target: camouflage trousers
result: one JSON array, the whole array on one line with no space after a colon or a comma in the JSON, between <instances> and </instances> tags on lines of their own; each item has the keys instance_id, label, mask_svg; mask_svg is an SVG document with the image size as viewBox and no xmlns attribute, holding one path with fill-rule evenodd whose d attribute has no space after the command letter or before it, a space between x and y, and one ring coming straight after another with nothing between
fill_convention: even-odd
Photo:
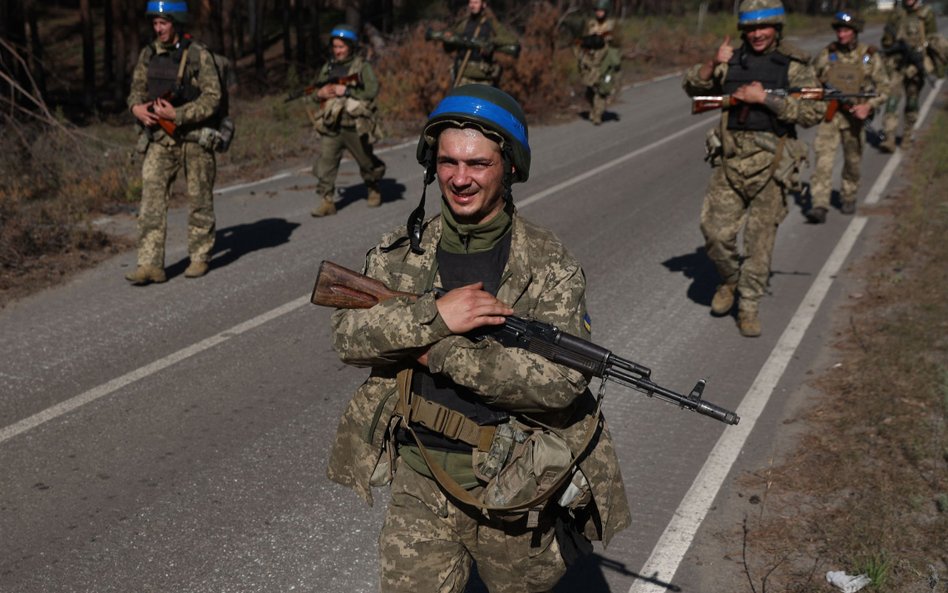
<instances>
[{"instance_id":1,"label":"camouflage trousers","mask_svg":"<svg viewBox=\"0 0 948 593\"><path fill-rule=\"evenodd\" d=\"M142 170L143 187L138 221L139 232L138 266L164 267L167 226L167 214L172 184L182 168L185 176L189 208L188 231L188 250L191 261L209 261L214 243L216 226L213 205L213 188L216 175L216 163L214 153L193 142L169 145L159 142L151 142L145 154Z\"/></svg>"},{"instance_id":2,"label":"camouflage trousers","mask_svg":"<svg viewBox=\"0 0 948 593\"><path fill-rule=\"evenodd\" d=\"M313 168L313 172L317 179L317 197L333 199L335 192L335 182L344 150L348 150L359 167L361 176L368 188L374 188L383 177L386 170L385 163L374 154L372 145L368 143L366 135L358 135L355 126L342 126L338 134L321 136L320 155Z\"/></svg>"},{"instance_id":3,"label":"camouflage trousers","mask_svg":"<svg viewBox=\"0 0 948 593\"><path fill-rule=\"evenodd\" d=\"M903 135L911 136L912 129L917 121L919 112L919 99L924 80L922 76L909 74L915 74L915 69L913 65L910 72L900 69L889 70L890 88L883 124L883 132L887 137L894 138L897 134L899 119L899 105L904 94L905 98Z\"/></svg>"},{"instance_id":4,"label":"camouflage trousers","mask_svg":"<svg viewBox=\"0 0 948 593\"><path fill-rule=\"evenodd\" d=\"M475 511L457 506L444 494L433 480L421 475L399 460L398 470L391 485L391 499L379 541L382 593L462 593L471 574L472 561L476 563L479 575L491 593L527 593L549 591L567 571L554 535L553 525L544 525L542 517L538 529L527 529L521 523L511 523L486 519Z\"/></svg>"},{"instance_id":5,"label":"camouflage trousers","mask_svg":"<svg viewBox=\"0 0 948 593\"><path fill-rule=\"evenodd\" d=\"M602 123L602 119L611 95L600 94L595 87L587 87L586 96L591 105L591 109L589 115L589 121L596 123Z\"/></svg>"},{"instance_id":6,"label":"camouflage trousers","mask_svg":"<svg viewBox=\"0 0 948 593\"><path fill-rule=\"evenodd\" d=\"M814 143L814 149L816 156L815 168L810 180L811 208L820 207L829 209L832 186L832 175L838 147L842 144L844 161L840 193L843 204L855 202L860 178L862 153L865 140L864 126L862 122L850 119L842 113L837 113L830 122L823 121L819 126Z\"/></svg>"},{"instance_id":7,"label":"camouflage trousers","mask_svg":"<svg viewBox=\"0 0 948 593\"><path fill-rule=\"evenodd\" d=\"M736 190L726 177L724 167L714 167L701 212L701 229L706 241L706 252L715 265L723 283L736 283L739 296L739 305L742 310L757 310L758 302L764 294L769 281L771 259L778 226L788 213L785 190L771 178L756 195L749 197ZM743 258L738 248L738 236L743 227Z\"/></svg>"}]
</instances>

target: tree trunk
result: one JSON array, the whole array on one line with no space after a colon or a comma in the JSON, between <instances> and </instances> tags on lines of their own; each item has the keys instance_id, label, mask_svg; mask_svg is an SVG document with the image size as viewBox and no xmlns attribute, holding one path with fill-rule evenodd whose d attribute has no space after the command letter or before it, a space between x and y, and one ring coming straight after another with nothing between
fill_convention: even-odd
<instances>
[{"instance_id":1,"label":"tree trunk","mask_svg":"<svg viewBox=\"0 0 948 593\"><path fill-rule=\"evenodd\" d=\"M83 86L83 103L87 109L93 108L95 101L95 55L93 25L92 15L90 7L90 0L80 0L80 13L82 34Z\"/></svg>"}]
</instances>

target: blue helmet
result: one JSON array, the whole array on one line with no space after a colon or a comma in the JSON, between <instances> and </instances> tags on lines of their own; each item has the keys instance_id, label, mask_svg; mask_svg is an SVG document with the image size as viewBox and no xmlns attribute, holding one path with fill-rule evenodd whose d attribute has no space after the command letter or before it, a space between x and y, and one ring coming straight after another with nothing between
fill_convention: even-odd
<instances>
[{"instance_id":1,"label":"blue helmet","mask_svg":"<svg viewBox=\"0 0 948 593\"><path fill-rule=\"evenodd\" d=\"M513 97L494 87L481 84L470 84L453 89L442 99L429 116L419 141L416 154L418 162L426 167L432 164L438 135L443 127L474 127L498 141L505 160L513 166L510 182L525 182L529 176L531 154L528 139L528 129L522 108Z\"/></svg>"},{"instance_id":2,"label":"blue helmet","mask_svg":"<svg viewBox=\"0 0 948 593\"><path fill-rule=\"evenodd\" d=\"M347 43L351 47L355 47L359 42L358 34L354 28L346 24L340 24L333 28L330 34L330 41L333 39L340 39Z\"/></svg>"},{"instance_id":3,"label":"blue helmet","mask_svg":"<svg viewBox=\"0 0 948 593\"><path fill-rule=\"evenodd\" d=\"M151 18L160 17L170 20L175 23L182 24L187 23L188 17L188 7L187 2L180 0L167 1L163 0L149 0L146 6L146 16Z\"/></svg>"},{"instance_id":4,"label":"blue helmet","mask_svg":"<svg viewBox=\"0 0 948 593\"><path fill-rule=\"evenodd\" d=\"M785 10L781 0L743 0L739 6L738 25L739 30L745 27L753 27L763 25L770 25L780 28L785 22Z\"/></svg>"}]
</instances>

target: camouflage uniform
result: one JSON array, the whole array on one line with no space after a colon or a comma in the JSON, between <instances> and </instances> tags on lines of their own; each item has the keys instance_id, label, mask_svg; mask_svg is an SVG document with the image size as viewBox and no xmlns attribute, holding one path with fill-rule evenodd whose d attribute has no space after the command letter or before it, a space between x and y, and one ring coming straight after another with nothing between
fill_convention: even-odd
<instances>
[{"instance_id":1,"label":"camouflage uniform","mask_svg":"<svg viewBox=\"0 0 948 593\"><path fill-rule=\"evenodd\" d=\"M453 27L454 37L474 40L488 44L491 49L486 51L456 47L447 39L444 44L445 51L455 51L455 59L452 74L456 87L474 83L497 86L502 73L502 67L494 61L494 52L500 47L519 48L519 43L515 35L496 18L489 8L484 7L479 15L469 15L459 20Z\"/></svg>"},{"instance_id":2,"label":"camouflage uniform","mask_svg":"<svg viewBox=\"0 0 948 593\"><path fill-rule=\"evenodd\" d=\"M842 173L841 200L844 205L855 203L860 176L860 165L865 136L865 122L854 117L841 106L829 122L824 120L819 126L814 143L816 162L810 185L812 201L811 208L829 208L832 185L832 175L837 149L842 142L844 165ZM874 47L861 43L852 48L841 48L834 42L820 52L813 64L819 79L846 93L879 92L880 96L864 100L876 109L885 103L888 80L881 58Z\"/></svg>"},{"instance_id":3,"label":"camouflage uniform","mask_svg":"<svg viewBox=\"0 0 948 593\"><path fill-rule=\"evenodd\" d=\"M599 48L575 47L581 80L587 88L586 95L591 104L590 119L594 124L600 124L607 104L615 97L619 84L618 76L621 65L621 56L614 44L615 19L610 18L600 21L594 17L586 22L583 32L583 38L587 40L591 36L600 36L605 44Z\"/></svg>"},{"instance_id":4,"label":"camouflage uniform","mask_svg":"<svg viewBox=\"0 0 948 593\"><path fill-rule=\"evenodd\" d=\"M215 237L215 218L213 206L213 187L216 174L216 162L213 150L198 143L197 134L202 127L215 127L222 95L219 74L211 53L202 45L192 41L187 47L187 61L184 82L199 93L192 101L176 106L175 135L170 137L161 127L141 132L150 137L145 153L142 171L143 185L139 216L139 234L138 265L164 268L168 204L172 185L179 171L184 171L189 202L188 249L192 262L206 262L210 259ZM148 69L153 57L169 54L176 65L180 59L180 48L163 46L156 40L142 50L132 76L131 88L127 103L130 108L155 99L149 92Z\"/></svg>"},{"instance_id":5,"label":"camouflage uniform","mask_svg":"<svg viewBox=\"0 0 948 593\"><path fill-rule=\"evenodd\" d=\"M324 64L314 84L321 87L340 77L359 74L360 84L347 86L347 95L321 101L315 94L311 95L320 108L315 118L316 129L320 135L320 155L313 168L313 172L317 179L317 196L323 200L332 203L335 195L335 181L344 150L348 150L359 167L361 175L371 195L378 192L378 183L384 176L386 169L385 163L374 154L372 145L380 140L382 136L375 101L379 91L379 84L371 65L360 55L351 53L349 58L342 61L331 61Z\"/></svg>"},{"instance_id":6,"label":"camouflage uniform","mask_svg":"<svg viewBox=\"0 0 948 593\"><path fill-rule=\"evenodd\" d=\"M434 295L429 293L414 302L398 297L365 310L339 310L332 315L333 346L347 364L372 367L370 375L352 398L338 428L327 473L331 479L354 489L371 504L371 488L392 480L392 498L380 540L382 591L428 592L459 592L464 589L473 559L491 592L549 590L566 570L548 513L544 511L536 528L527 528L524 519L514 522L488 517L446 496L433 480L414 471L402 457L396 458L390 434L397 397L396 374L413 363L415 349L428 347L428 369L474 391L485 403L515 415L525 413L559 428L575 454L588 430L598 422L586 379L579 373L518 348L506 348L491 340L476 342L450 332L439 315ZM578 263L551 232L529 223L513 212L509 256L496 297L514 308L514 314L555 324L566 332L589 338L585 317L585 278ZM390 234L367 255L364 272L400 291L420 293L441 283L435 264L439 241L445 229L442 216L427 221L421 243L422 255L411 251L404 230ZM576 526L586 537L608 543L615 533L631 524L629 510L612 440L603 421L588 455L578 465L590 483L596 520L588 519ZM555 502L546 505L550 513Z\"/></svg>"},{"instance_id":7,"label":"camouflage uniform","mask_svg":"<svg viewBox=\"0 0 948 593\"><path fill-rule=\"evenodd\" d=\"M886 63L890 85L883 130L885 138L882 148L890 152L894 149L899 120L898 109L904 92L905 97L904 118L904 137L910 141L913 128L918 118L920 93L925 80L926 72L922 71L899 53L892 53L886 58ZM926 69L932 66L926 52L929 43L939 44L935 14L930 7L917 2L913 8L897 6L890 15L882 39L882 47L889 53L899 41L904 41L909 48L919 52L923 57Z\"/></svg>"},{"instance_id":8,"label":"camouflage uniform","mask_svg":"<svg viewBox=\"0 0 948 593\"><path fill-rule=\"evenodd\" d=\"M797 189L799 170L806 156L807 147L794 136L793 124L809 127L819 122L824 112L823 103L788 97L781 101L781 111L769 116L776 126L788 127L787 133L781 137L771 131L729 130L729 118L741 118L742 104L724 110L719 126L709 138L710 157L713 170L701 213L701 229L706 241L706 249L725 286L735 287L739 296L739 319L743 316L756 320L759 303L769 282L771 258L778 226L788 213L787 192ZM813 87L819 84L806 52L780 40L768 53L788 62L786 87ZM725 94L729 70L739 64L743 49L739 48L730 62L715 66L710 80L702 80L698 73L703 65L699 64L686 71L682 87L689 96ZM737 239L742 226L744 255L738 249ZM752 71L744 77L754 79ZM748 45L746 53L753 53Z\"/></svg>"}]
</instances>

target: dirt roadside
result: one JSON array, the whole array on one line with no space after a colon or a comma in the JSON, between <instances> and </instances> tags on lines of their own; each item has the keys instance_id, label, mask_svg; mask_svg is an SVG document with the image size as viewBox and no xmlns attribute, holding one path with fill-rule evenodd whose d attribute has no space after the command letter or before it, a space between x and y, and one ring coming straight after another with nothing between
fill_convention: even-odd
<instances>
[{"instance_id":1,"label":"dirt roadside","mask_svg":"<svg viewBox=\"0 0 948 593\"><path fill-rule=\"evenodd\" d=\"M726 484L682 565L687 590L714 592L783 592L838 591L826 581L827 571L844 571L849 575L866 574L872 581L863 591L930 593L948 591L948 373L948 250L944 242L948 226L948 93L942 91L924 135L905 155L900 179L879 204L858 213L871 218L858 247L836 279L836 287L810 331L819 324L824 338L819 349L794 361L811 379L789 391L777 393L770 405L784 406L780 425L758 426L746 446L741 467Z\"/></svg>"}]
</instances>

